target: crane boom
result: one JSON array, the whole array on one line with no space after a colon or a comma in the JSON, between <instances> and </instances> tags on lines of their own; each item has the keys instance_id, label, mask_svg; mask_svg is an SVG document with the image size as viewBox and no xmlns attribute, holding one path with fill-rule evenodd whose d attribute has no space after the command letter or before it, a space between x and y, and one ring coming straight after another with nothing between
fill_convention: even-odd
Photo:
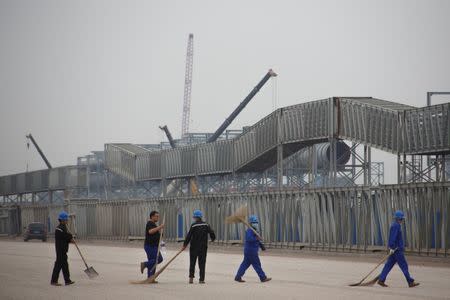
<instances>
[{"instance_id":1,"label":"crane boom","mask_svg":"<svg viewBox=\"0 0 450 300\"><path fill-rule=\"evenodd\" d=\"M207 143L210 143L216 141L219 137L226 129L237 116L245 107L258 92L265 84L271 77L274 77L278 75L271 69L267 72L267 73L262 79L249 94L239 105L222 124L216 131L213 135L208 138Z\"/></svg>"},{"instance_id":2,"label":"crane boom","mask_svg":"<svg viewBox=\"0 0 450 300\"><path fill-rule=\"evenodd\" d=\"M165 126L159 126L160 129L164 131L168 139L169 143L171 146L171 148L175 148L176 147L175 142L173 139L173 138L167 126L168 125L163 125Z\"/></svg>"},{"instance_id":3,"label":"crane boom","mask_svg":"<svg viewBox=\"0 0 450 300\"><path fill-rule=\"evenodd\" d=\"M44 161L47 166L48 169L52 169L52 167L51 165L42 151L31 134L31 133L27 135L26 134L26 138L30 139L33 144L40 155L41 157Z\"/></svg>"}]
</instances>

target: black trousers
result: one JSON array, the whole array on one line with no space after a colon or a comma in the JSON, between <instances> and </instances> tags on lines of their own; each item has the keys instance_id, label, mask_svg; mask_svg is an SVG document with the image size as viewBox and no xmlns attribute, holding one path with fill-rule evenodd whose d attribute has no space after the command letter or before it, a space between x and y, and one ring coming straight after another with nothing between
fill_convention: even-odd
<instances>
[{"instance_id":1,"label":"black trousers","mask_svg":"<svg viewBox=\"0 0 450 300\"><path fill-rule=\"evenodd\" d=\"M70 278L69 268L68 261L67 253L57 253L57 257L54 266L51 281L53 283L57 283L59 278L59 274L62 269L64 279L66 283L71 281Z\"/></svg>"},{"instance_id":2,"label":"black trousers","mask_svg":"<svg viewBox=\"0 0 450 300\"><path fill-rule=\"evenodd\" d=\"M199 272L200 275L199 278L200 282L205 280L205 268L206 264L207 248L195 249L190 248L190 261L189 276L190 278L194 278L196 262L198 258Z\"/></svg>"}]
</instances>

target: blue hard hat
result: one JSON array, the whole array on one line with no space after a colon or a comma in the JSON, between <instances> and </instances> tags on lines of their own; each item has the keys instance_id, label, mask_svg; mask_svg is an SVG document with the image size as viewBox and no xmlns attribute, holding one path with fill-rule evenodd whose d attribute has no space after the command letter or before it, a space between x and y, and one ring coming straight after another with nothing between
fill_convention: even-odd
<instances>
[{"instance_id":1,"label":"blue hard hat","mask_svg":"<svg viewBox=\"0 0 450 300\"><path fill-rule=\"evenodd\" d=\"M394 213L394 217L397 219L404 219L404 215L403 211L399 210L398 210Z\"/></svg>"},{"instance_id":2,"label":"blue hard hat","mask_svg":"<svg viewBox=\"0 0 450 300\"><path fill-rule=\"evenodd\" d=\"M64 211L60 212L60 213L58 217L58 219L63 221L67 221L69 217L68 213Z\"/></svg>"},{"instance_id":3,"label":"blue hard hat","mask_svg":"<svg viewBox=\"0 0 450 300\"><path fill-rule=\"evenodd\" d=\"M194 210L193 215L194 218L202 218L203 216L202 212L199 210Z\"/></svg>"},{"instance_id":4,"label":"blue hard hat","mask_svg":"<svg viewBox=\"0 0 450 300\"><path fill-rule=\"evenodd\" d=\"M249 216L249 223L259 223L258 217L256 215L253 215Z\"/></svg>"}]
</instances>

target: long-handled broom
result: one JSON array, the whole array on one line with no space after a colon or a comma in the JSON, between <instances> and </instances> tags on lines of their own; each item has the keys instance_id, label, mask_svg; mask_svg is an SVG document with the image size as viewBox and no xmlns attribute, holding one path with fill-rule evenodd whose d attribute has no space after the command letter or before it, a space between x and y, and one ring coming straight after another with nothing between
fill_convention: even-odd
<instances>
[{"instance_id":1,"label":"long-handled broom","mask_svg":"<svg viewBox=\"0 0 450 300\"><path fill-rule=\"evenodd\" d=\"M244 205L237 209L233 215L226 217L225 222L227 224L243 223L244 224L254 232L257 237L261 240L262 240L262 238L259 234L247 221L248 210L246 205Z\"/></svg>"},{"instance_id":2,"label":"long-handled broom","mask_svg":"<svg viewBox=\"0 0 450 300\"><path fill-rule=\"evenodd\" d=\"M148 279L148 283L154 283L157 277L176 259L174 258L178 257L184 250L184 248L182 248L163 266L153 275L149 278Z\"/></svg>"},{"instance_id":3,"label":"long-handled broom","mask_svg":"<svg viewBox=\"0 0 450 300\"><path fill-rule=\"evenodd\" d=\"M383 257L379 262L363 279L362 277L362 280L358 282L353 284L349 284L349 286L368 286L372 285L379 279L379 275L370 281L366 283L363 283L375 270L389 258L392 254L390 253ZM396 248L394 251L395 252Z\"/></svg>"}]
</instances>

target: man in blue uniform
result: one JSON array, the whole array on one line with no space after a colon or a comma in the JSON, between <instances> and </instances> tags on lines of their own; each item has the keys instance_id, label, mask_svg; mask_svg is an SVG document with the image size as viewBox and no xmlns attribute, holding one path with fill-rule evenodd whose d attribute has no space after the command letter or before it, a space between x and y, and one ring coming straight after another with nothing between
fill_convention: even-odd
<instances>
[{"instance_id":1,"label":"man in blue uniform","mask_svg":"<svg viewBox=\"0 0 450 300\"><path fill-rule=\"evenodd\" d=\"M204 285L205 281L205 273L206 261L208 242L208 234L212 241L214 241L216 237L214 232L209 225L202 220L203 215L200 210L195 210L193 213L194 222L191 226L183 245L183 251L190 242L190 256L189 279L189 283L192 284L195 272L195 265L198 258L199 272L199 283Z\"/></svg>"},{"instance_id":2,"label":"man in blue uniform","mask_svg":"<svg viewBox=\"0 0 450 300\"><path fill-rule=\"evenodd\" d=\"M68 221L69 216L67 212L63 211L58 215L59 224L55 230L55 241L56 259L53 270L51 281L51 285L58 286L62 286L58 282L59 274L62 269L65 285L70 285L74 283L70 278L70 275L68 262L68 258L67 254L70 242L73 242L72 234L69 233L66 225Z\"/></svg>"},{"instance_id":3,"label":"man in blue uniform","mask_svg":"<svg viewBox=\"0 0 450 300\"><path fill-rule=\"evenodd\" d=\"M255 233L254 231L249 228L246 231L244 250L244 259L239 268L237 273L235 277L235 281L240 282L245 282L242 277L251 264L257 273L259 277L261 282L266 282L271 280L271 278L267 277L262 269L260 260L258 255L259 247L263 251L265 251L265 247L261 242L259 237ZM249 217L249 223L258 233L259 229L259 222L257 216L253 215Z\"/></svg>"},{"instance_id":4,"label":"man in blue uniform","mask_svg":"<svg viewBox=\"0 0 450 300\"><path fill-rule=\"evenodd\" d=\"M405 258L404 253L404 242L402 237L401 226L404 219L404 213L400 210L395 212L394 216L395 220L390 227L389 240L388 246L389 246L390 255L383 269L378 281L378 284L384 287L388 287L385 283L386 278L388 274L397 262L404 275L408 283L409 287L414 287L419 285L410 275L408 269L408 265Z\"/></svg>"},{"instance_id":5,"label":"man in blue uniform","mask_svg":"<svg viewBox=\"0 0 450 300\"><path fill-rule=\"evenodd\" d=\"M156 211L152 211L150 214L150 218L146 225L145 236L144 249L147 255L148 261L146 262L141 262L140 267L141 273L143 273L144 269L147 268L147 274L148 278L152 276L155 272L154 266L156 263L160 264L163 260L161 253L158 253L158 248L160 237L161 236L160 231L164 228L164 224L156 225L159 220L159 213Z\"/></svg>"}]
</instances>

